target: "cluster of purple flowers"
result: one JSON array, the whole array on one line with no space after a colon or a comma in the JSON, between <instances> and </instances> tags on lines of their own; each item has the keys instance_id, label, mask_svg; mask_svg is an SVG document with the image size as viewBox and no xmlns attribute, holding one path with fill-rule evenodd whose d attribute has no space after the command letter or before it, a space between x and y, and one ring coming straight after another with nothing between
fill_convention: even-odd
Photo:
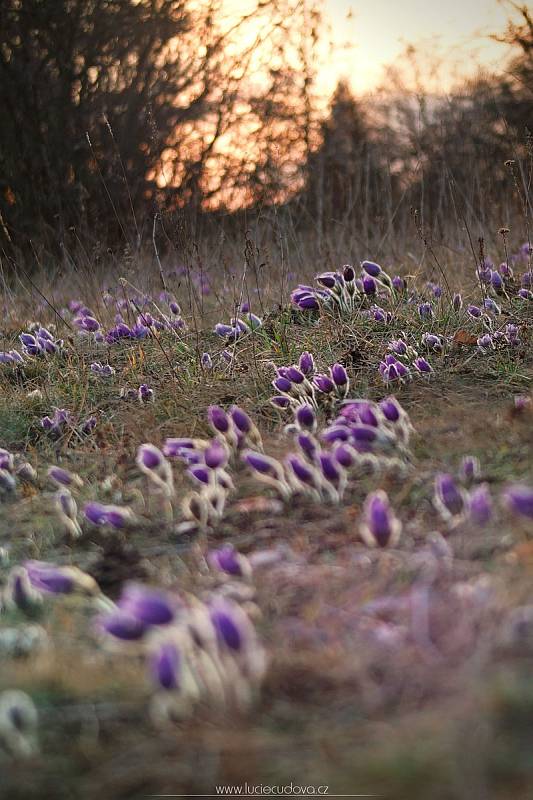
<instances>
[{"instance_id":1,"label":"cluster of purple flowers","mask_svg":"<svg viewBox=\"0 0 533 800\"><path fill-rule=\"evenodd\" d=\"M214 332L220 337L230 342L235 341L245 335L262 327L263 322L260 317L252 313L249 309L248 304L241 305L241 312L242 316L230 319L230 324L220 323L215 324Z\"/></svg>"},{"instance_id":2,"label":"cluster of purple flowers","mask_svg":"<svg viewBox=\"0 0 533 800\"><path fill-rule=\"evenodd\" d=\"M329 501L337 503L342 500L350 475L385 469L403 470L404 464L400 458L409 440L411 428L407 415L395 399L391 397L377 403L365 400L348 400L343 406L338 417L326 428L319 432L315 409L309 404L294 406L294 424L287 426L286 430L294 435L297 451L288 454L283 463L272 457L250 449L244 452L243 459L259 480L273 487L284 500L295 494L303 494L318 502Z\"/></svg>"},{"instance_id":3,"label":"cluster of purple flowers","mask_svg":"<svg viewBox=\"0 0 533 800\"><path fill-rule=\"evenodd\" d=\"M56 408L52 416L47 415L40 420L41 426L45 432L53 438L58 438L70 429L76 430L79 435L88 435L92 433L97 423L97 418L92 415L78 424L77 425L72 415L67 409Z\"/></svg>"},{"instance_id":4,"label":"cluster of purple flowers","mask_svg":"<svg viewBox=\"0 0 533 800\"><path fill-rule=\"evenodd\" d=\"M24 358L17 350L13 349L9 351L0 351L0 364L15 366L19 365L24 363Z\"/></svg>"},{"instance_id":5,"label":"cluster of purple flowers","mask_svg":"<svg viewBox=\"0 0 533 800\"><path fill-rule=\"evenodd\" d=\"M271 382L277 394L271 398L270 402L275 407L282 410L307 404L316 409L324 401L329 402L345 398L349 390L349 378L345 368L341 363L336 363L329 368L327 374L316 372L314 358L312 354L306 351L301 354L297 364L286 367L280 367L276 369L276 378Z\"/></svg>"},{"instance_id":6,"label":"cluster of purple flowers","mask_svg":"<svg viewBox=\"0 0 533 800\"><path fill-rule=\"evenodd\" d=\"M140 310L155 305L153 299L146 295L138 295L134 297L121 297L116 299L110 290L103 293L103 299L106 306L115 308L114 326L103 333L101 324L97 319L95 314L80 301L72 301L69 305L70 310L74 315L73 323L81 335L92 335L96 343L114 344L122 340L141 340L151 336L155 333L167 330L178 331L187 327L181 315L181 309L172 296L165 292L160 295L160 301L167 303L169 313L156 316L146 310ZM135 318L135 322L126 322L124 317L125 313Z\"/></svg>"},{"instance_id":7,"label":"cluster of purple flowers","mask_svg":"<svg viewBox=\"0 0 533 800\"><path fill-rule=\"evenodd\" d=\"M322 272L314 278L320 288L300 284L292 291L291 298L293 305L303 311L316 310L323 306L331 308L336 308L344 314L351 313L360 306L365 298L374 298L384 293L389 294L395 289L402 289L404 285L402 278L392 279L377 263L369 261L362 261L359 278L353 266L345 265L340 272Z\"/></svg>"},{"instance_id":8,"label":"cluster of purple flowers","mask_svg":"<svg viewBox=\"0 0 533 800\"><path fill-rule=\"evenodd\" d=\"M12 494L16 491L17 485L17 479L29 483L33 483L37 477L35 469L30 463L15 455L6 449L0 447L0 494Z\"/></svg>"},{"instance_id":9,"label":"cluster of purple flowers","mask_svg":"<svg viewBox=\"0 0 533 800\"><path fill-rule=\"evenodd\" d=\"M246 447L262 448L261 437L257 428L245 411L237 406L232 406L228 412L216 405L208 408L208 422L214 434L213 439L167 438L161 456L179 460L187 466L187 474L194 482L199 489L183 498L182 511L189 522L203 528L219 519L223 513L228 494L234 487L229 471L230 460Z\"/></svg>"},{"instance_id":10,"label":"cluster of purple flowers","mask_svg":"<svg viewBox=\"0 0 533 800\"><path fill-rule=\"evenodd\" d=\"M462 459L459 480L449 473L439 473L435 476L433 501L436 509L445 522L452 528L466 520L480 527L486 526L494 517L494 505L488 483L481 481L481 471L478 459L471 456L466 456ZM533 520L533 489L523 485L516 484L505 489L501 495L504 505L514 513Z\"/></svg>"},{"instance_id":11,"label":"cluster of purple flowers","mask_svg":"<svg viewBox=\"0 0 533 800\"><path fill-rule=\"evenodd\" d=\"M491 333L485 333L477 338L477 345L479 350L482 354L486 354L497 349L509 347L517 347L520 343L520 328L516 324L508 323L503 330L498 330Z\"/></svg>"},{"instance_id":12,"label":"cluster of purple flowers","mask_svg":"<svg viewBox=\"0 0 533 800\"><path fill-rule=\"evenodd\" d=\"M164 719L180 717L190 712L199 700L223 707L247 708L264 676L266 665L265 655L252 623L243 608L233 600L216 593L203 602L191 596L186 600L176 595L137 584L127 584L115 608L98 619L97 627L104 640L128 648L136 655L141 647L145 655L150 676L156 690L152 710L155 717ZM227 567L224 571L236 578L243 574L235 567L237 554L230 558L228 553L215 553L207 559L214 564L220 561Z\"/></svg>"},{"instance_id":13,"label":"cluster of purple flowers","mask_svg":"<svg viewBox=\"0 0 533 800\"><path fill-rule=\"evenodd\" d=\"M424 356L420 356L416 348L406 342L406 337L403 333L400 338L389 342L388 347L389 352L379 364L379 371L385 384L406 382L412 378L413 374L428 376L432 374L433 369L430 363ZM421 338L421 346L427 350L438 353L443 351L445 343L442 337L426 331Z\"/></svg>"},{"instance_id":14,"label":"cluster of purple flowers","mask_svg":"<svg viewBox=\"0 0 533 800\"><path fill-rule=\"evenodd\" d=\"M519 283L515 276L511 263L503 262L496 269L490 259L485 259L477 272L479 283L494 296L502 297L508 299L513 293L521 299L533 299L531 288L533 284L530 259L530 255L526 255L529 268L520 278ZM510 262L517 263L522 255L530 251L530 246L526 243L518 254L511 258Z\"/></svg>"},{"instance_id":15,"label":"cluster of purple flowers","mask_svg":"<svg viewBox=\"0 0 533 800\"><path fill-rule=\"evenodd\" d=\"M54 338L53 334L47 329L38 324L29 332L24 332L19 337L24 355L34 357L59 354L63 346L63 340ZM12 356L17 351L11 351Z\"/></svg>"},{"instance_id":16,"label":"cluster of purple flowers","mask_svg":"<svg viewBox=\"0 0 533 800\"><path fill-rule=\"evenodd\" d=\"M98 362L94 362L90 364L90 369L93 374L99 377L103 378L112 377L115 373L115 369L111 365L107 364L103 365Z\"/></svg>"}]
</instances>

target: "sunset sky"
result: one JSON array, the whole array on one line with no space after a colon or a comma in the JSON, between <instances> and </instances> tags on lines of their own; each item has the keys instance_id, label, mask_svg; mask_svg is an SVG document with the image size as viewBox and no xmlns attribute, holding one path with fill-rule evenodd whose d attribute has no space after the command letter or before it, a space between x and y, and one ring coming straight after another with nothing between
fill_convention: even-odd
<instances>
[{"instance_id":1,"label":"sunset sky","mask_svg":"<svg viewBox=\"0 0 533 800\"><path fill-rule=\"evenodd\" d=\"M490 67L502 61L506 54L506 47L488 38L491 33L503 31L510 10L495 0L325 0L325 6L332 28L332 39L336 46L328 66L321 76L321 83L328 85L335 84L340 76L347 76L356 92L371 90L378 84L383 75L383 66L393 61L404 51L407 44L419 45L427 52L443 57L443 65L440 75L443 84L451 84L454 73L467 74L473 71L477 63Z\"/></svg>"}]
</instances>

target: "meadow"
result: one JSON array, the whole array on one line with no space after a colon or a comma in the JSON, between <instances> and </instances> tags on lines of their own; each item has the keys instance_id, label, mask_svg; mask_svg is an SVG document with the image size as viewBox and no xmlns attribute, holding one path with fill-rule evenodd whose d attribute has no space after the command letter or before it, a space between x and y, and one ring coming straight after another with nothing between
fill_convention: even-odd
<instances>
[{"instance_id":1,"label":"meadow","mask_svg":"<svg viewBox=\"0 0 533 800\"><path fill-rule=\"evenodd\" d=\"M223 786L307 786L309 792L428 800L532 797L533 538L532 246L504 228L486 244L435 247L419 236L380 253L334 237L330 248L280 235L264 241L253 231L231 241L191 244L186 252L119 253L93 268L90 257L73 271L19 273L17 281L5 279L0 349L0 756L3 796L70 798L213 795Z\"/></svg>"}]
</instances>

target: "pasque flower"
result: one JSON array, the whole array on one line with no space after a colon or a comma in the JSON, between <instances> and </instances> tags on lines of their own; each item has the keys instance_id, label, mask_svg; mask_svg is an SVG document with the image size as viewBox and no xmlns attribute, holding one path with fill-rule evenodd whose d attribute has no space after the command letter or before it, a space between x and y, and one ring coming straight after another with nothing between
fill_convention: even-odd
<instances>
[{"instance_id":1,"label":"pasque flower","mask_svg":"<svg viewBox=\"0 0 533 800\"><path fill-rule=\"evenodd\" d=\"M300 430L304 431L315 432L317 425L317 421L314 409L308 404L304 404L296 407L294 412L296 424Z\"/></svg>"},{"instance_id":2,"label":"pasque flower","mask_svg":"<svg viewBox=\"0 0 533 800\"><path fill-rule=\"evenodd\" d=\"M466 483L471 483L479 477L481 473L481 467L479 459L475 456L470 455L466 455L461 459L460 472L461 476Z\"/></svg>"},{"instance_id":3,"label":"pasque flower","mask_svg":"<svg viewBox=\"0 0 533 800\"><path fill-rule=\"evenodd\" d=\"M214 569L232 576L239 577L249 577L251 570L250 564L247 558L236 551L234 547L230 545L225 545L222 547L208 552L207 559L209 565Z\"/></svg>"},{"instance_id":4,"label":"pasque flower","mask_svg":"<svg viewBox=\"0 0 533 800\"><path fill-rule=\"evenodd\" d=\"M84 484L82 480L78 475L58 466L51 466L47 472L48 477L55 483L60 486L71 487L80 487Z\"/></svg>"},{"instance_id":5,"label":"pasque flower","mask_svg":"<svg viewBox=\"0 0 533 800\"><path fill-rule=\"evenodd\" d=\"M152 589L141 584L133 583L126 585L117 604L119 608L145 625L164 625L173 621L176 615L179 604L176 599L157 589Z\"/></svg>"},{"instance_id":6,"label":"pasque flower","mask_svg":"<svg viewBox=\"0 0 533 800\"><path fill-rule=\"evenodd\" d=\"M359 532L363 541L370 547L377 547L395 546L399 541L402 527L400 522L391 509L388 496L384 491L379 490L370 494L365 501Z\"/></svg>"},{"instance_id":7,"label":"pasque flower","mask_svg":"<svg viewBox=\"0 0 533 800\"><path fill-rule=\"evenodd\" d=\"M416 370L421 374L430 375L433 371L432 367L426 359L422 357L419 357L414 360L413 365Z\"/></svg>"},{"instance_id":8,"label":"pasque flower","mask_svg":"<svg viewBox=\"0 0 533 800\"><path fill-rule=\"evenodd\" d=\"M481 484L470 493L468 500L468 505L470 517L475 524L482 526L489 522L493 514L491 495L487 484Z\"/></svg>"},{"instance_id":9,"label":"pasque flower","mask_svg":"<svg viewBox=\"0 0 533 800\"><path fill-rule=\"evenodd\" d=\"M330 369L330 374L337 393L340 397L345 397L349 389L349 381L348 374L344 366L339 363L335 363Z\"/></svg>"},{"instance_id":10,"label":"pasque flower","mask_svg":"<svg viewBox=\"0 0 533 800\"><path fill-rule=\"evenodd\" d=\"M174 490L174 483L171 465L158 447L147 443L140 446L137 453L136 463L153 484L168 498L172 497Z\"/></svg>"},{"instance_id":11,"label":"pasque flower","mask_svg":"<svg viewBox=\"0 0 533 800\"><path fill-rule=\"evenodd\" d=\"M156 686L165 690L176 690L180 688L182 657L177 642L170 639L163 639L155 643L152 647L149 659L150 672Z\"/></svg>"},{"instance_id":12,"label":"pasque flower","mask_svg":"<svg viewBox=\"0 0 533 800\"><path fill-rule=\"evenodd\" d=\"M515 484L506 489L503 494L503 498L506 504L511 511L519 516L523 516L529 519L533 519L533 488L522 484Z\"/></svg>"},{"instance_id":13,"label":"pasque flower","mask_svg":"<svg viewBox=\"0 0 533 800\"><path fill-rule=\"evenodd\" d=\"M36 589L47 594L69 594L79 591L85 594L94 595L100 594L98 586L93 578L76 567L66 566L58 566L53 563L31 560L24 563L31 585Z\"/></svg>"},{"instance_id":14,"label":"pasque flower","mask_svg":"<svg viewBox=\"0 0 533 800\"><path fill-rule=\"evenodd\" d=\"M104 633L123 641L137 641L141 639L147 631L149 626L129 612L119 608L117 608L107 614L101 615L97 621L97 627Z\"/></svg>"},{"instance_id":15,"label":"pasque flower","mask_svg":"<svg viewBox=\"0 0 533 800\"><path fill-rule=\"evenodd\" d=\"M465 492L456 483L452 475L445 473L440 473L435 477L434 490L434 505L444 519L448 520L461 517L464 514L467 502L467 497Z\"/></svg>"},{"instance_id":16,"label":"pasque flower","mask_svg":"<svg viewBox=\"0 0 533 800\"><path fill-rule=\"evenodd\" d=\"M134 516L130 508L113 505L107 505L93 501L88 503L84 507L84 515L88 521L97 526L109 526L118 530L126 528L133 521Z\"/></svg>"}]
</instances>

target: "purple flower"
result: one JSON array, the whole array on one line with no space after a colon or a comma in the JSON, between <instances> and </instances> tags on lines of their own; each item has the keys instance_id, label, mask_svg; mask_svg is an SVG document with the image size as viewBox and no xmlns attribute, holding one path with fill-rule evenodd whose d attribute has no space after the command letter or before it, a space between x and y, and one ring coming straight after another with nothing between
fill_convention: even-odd
<instances>
[{"instance_id":1,"label":"purple flower","mask_svg":"<svg viewBox=\"0 0 533 800\"><path fill-rule=\"evenodd\" d=\"M290 393L292 388L292 384L290 380L285 377L280 376L273 380L272 383L273 387L279 392L286 394Z\"/></svg>"},{"instance_id":2,"label":"purple flower","mask_svg":"<svg viewBox=\"0 0 533 800\"><path fill-rule=\"evenodd\" d=\"M436 352L442 352L444 344L443 343L442 337L431 333L425 333L422 337L422 343L427 347L432 350Z\"/></svg>"},{"instance_id":3,"label":"purple flower","mask_svg":"<svg viewBox=\"0 0 533 800\"><path fill-rule=\"evenodd\" d=\"M145 443L138 448L137 457L137 464L142 468L149 470L156 470L160 468L165 460L162 452L156 446L149 443Z\"/></svg>"},{"instance_id":4,"label":"purple flower","mask_svg":"<svg viewBox=\"0 0 533 800\"><path fill-rule=\"evenodd\" d=\"M175 601L159 590L152 589L139 584L128 584L123 590L118 603L119 608L146 625L163 625L172 622L175 617L177 605Z\"/></svg>"},{"instance_id":5,"label":"purple flower","mask_svg":"<svg viewBox=\"0 0 533 800\"><path fill-rule=\"evenodd\" d=\"M377 284L374 278L369 275L364 275L362 279L362 286L364 294L368 295L372 295L376 294L377 290Z\"/></svg>"},{"instance_id":6,"label":"purple flower","mask_svg":"<svg viewBox=\"0 0 533 800\"><path fill-rule=\"evenodd\" d=\"M41 600L41 594L36 588L32 586L27 570L23 567L15 567L9 572L5 594L5 598L9 606L13 606L24 611L34 609Z\"/></svg>"},{"instance_id":7,"label":"purple flower","mask_svg":"<svg viewBox=\"0 0 533 800\"><path fill-rule=\"evenodd\" d=\"M156 685L166 690L175 690L179 688L181 675L181 656L177 644L171 641L161 641L153 649L149 658L149 666L152 677Z\"/></svg>"},{"instance_id":8,"label":"purple flower","mask_svg":"<svg viewBox=\"0 0 533 800\"><path fill-rule=\"evenodd\" d=\"M341 442L347 442L350 437L350 428L345 425L333 425L330 427L325 429L321 432L320 436L323 441L328 443Z\"/></svg>"},{"instance_id":9,"label":"purple flower","mask_svg":"<svg viewBox=\"0 0 533 800\"><path fill-rule=\"evenodd\" d=\"M349 444L341 443L336 445L333 451L333 455L338 464L347 469L353 466L356 462L356 454L352 447Z\"/></svg>"},{"instance_id":10,"label":"purple flower","mask_svg":"<svg viewBox=\"0 0 533 800\"><path fill-rule=\"evenodd\" d=\"M490 520L492 516L492 502L489 489L487 484L481 484L471 492L468 503L470 516L474 523L480 526L486 525Z\"/></svg>"},{"instance_id":11,"label":"purple flower","mask_svg":"<svg viewBox=\"0 0 533 800\"><path fill-rule=\"evenodd\" d=\"M106 523L105 512L106 506L100 503L96 502L90 502L85 505L84 509L84 513L87 519L92 523L96 525L101 525Z\"/></svg>"},{"instance_id":12,"label":"purple flower","mask_svg":"<svg viewBox=\"0 0 533 800\"><path fill-rule=\"evenodd\" d=\"M211 483L213 476L211 469L205 466L198 464L190 467L187 471L189 475L200 483L207 485Z\"/></svg>"},{"instance_id":13,"label":"purple flower","mask_svg":"<svg viewBox=\"0 0 533 800\"><path fill-rule=\"evenodd\" d=\"M341 482L344 474L342 469L331 453L323 452L319 454L318 460L321 472L324 478L335 486L338 486Z\"/></svg>"},{"instance_id":14,"label":"purple flower","mask_svg":"<svg viewBox=\"0 0 533 800\"><path fill-rule=\"evenodd\" d=\"M251 625L245 612L235 603L225 599L217 598L210 610L210 619L217 636L218 642L222 648L235 652L242 652L245 648L250 638L251 630Z\"/></svg>"},{"instance_id":15,"label":"purple flower","mask_svg":"<svg viewBox=\"0 0 533 800\"><path fill-rule=\"evenodd\" d=\"M343 365L339 363L335 363L330 369L330 374L334 384L337 389L343 390L343 394L346 394L349 385L349 381L347 371Z\"/></svg>"},{"instance_id":16,"label":"purple flower","mask_svg":"<svg viewBox=\"0 0 533 800\"><path fill-rule=\"evenodd\" d=\"M12 472L14 468L14 455L7 450L0 448L0 469L7 470L8 472Z\"/></svg>"},{"instance_id":17,"label":"purple flower","mask_svg":"<svg viewBox=\"0 0 533 800\"><path fill-rule=\"evenodd\" d=\"M86 504L84 508L84 514L87 520L93 524L99 526L108 525L115 529L123 529L131 522L133 515L129 508L112 505L106 505L93 501Z\"/></svg>"},{"instance_id":18,"label":"purple flower","mask_svg":"<svg viewBox=\"0 0 533 800\"><path fill-rule=\"evenodd\" d=\"M76 588L76 584L71 572L70 568L57 566L46 562L32 560L25 562L24 566L31 584L34 588L45 593L56 594L68 594L73 592Z\"/></svg>"},{"instance_id":19,"label":"purple flower","mask_svg":"<svg viewBox=\"0 0 533 800\"><path fill-rule=\"evenodd\" d=\"M287 409L290 404L290 399L287 397L282 395L280 396L274 396L270 399L270 403L274 406L281 409Z\"/></svg>"},{"instance_id":20,"label":"purple flower","mask_svg":"<svg viewBox=\"0 0 533 800\"><path fill-rule=\"evenodd\" d=\"M213 430L217 433L227 434L230 430L230 421L225 411L220 406L214 405L210 405L207 411L208 421Z\"/></svg>"},{"instance_id":21,"label":"purple flower","mask_svg":"<svg viewBox=\"0 0 533 800\"><path fill-rule=\"evenodd\" d=\"M313 374L315 368L313 355L309 351L304 351L300 356L298 364L300 369L306 377Z\"/></svg>"},{"instance_id":22,"label":"purple flower","mask_svg":"<svg viewBox=\"0 0 533 800\"><path fill-rule=\"evenodd\" d=\"M273 477L279 477L280 471L280 467L279 462L272 458L256 451L248 450L243 453L243 459L247 465L257 472L264 475L269 475Z\"/></svg>"},{"instance_id":23,"label":"purple flower","mask_svg":"<svg viewBox=\"0 0 533 800\"><path fill-rule=\"evenodd\" d=\"M152 389L146 384L141 384L138 389L138 397L140 402L143 403L151 401L154 399L154 393Z\"/></svg>"},{"instance_id":24,"label":"purple flower","mask_svg":"<svg viewBox=\"0 0 533 800\"><path fill-rule=\"evenodd\" d=\"M480 351L484 354L488 353L492 349L494 349L493 337L488 333L481 336L477 340L477 345Z\"/></svg>"},{"instance_id":25,"label":"purple flower","mask_svg":"<svg viewBox=\"0 0 533 800\"><path fill-rule=\"evenodd\" d=\"M477 272L479 279L482 284L490 284L491 280L491 270L489 265L486 261L485 263L481 265Z\"/></svg>"},{"instance_id":26,"label":"purple flower","mask_svg":"<svg viewBox=\"0 0 533 800\"><path fill-rule=\"evenodd\" d=\"M331 379L328 375L318 374L314 376L313 381L314 386L321 392L326 394L331 392L335 390L335 385Z\"/></svg>"},{"instance_id":27,"label":"purple flower","mask_svg":"<svg viewBox=\"0 0 533 800\"><path fill-rule=\"evenodd\" d=\"M308 403L297 407L295 411L295 419L297 424L300 429L313 432L316 428L317 422L315 413L312 407Z\"/></svg>"},{"instance_id":28,"label":"purple flower","mask_svg":"<svg viewBox=\"0 0 533 800\"><path fill-rule=\"evenodd\" d=\"M374 321L381 323L389 322L392 317L390 313L385 311L384 309L376 305L374 305L370 310L370 314Z\"/></svg>"},{"instance_id":29,"label":"purple flower","mask_svg":"<svg viewBox=\"0 0 533 800\"><path fill-rule=\"evenodd\" d=\"M375 427L367 425L352 425L349 429L349 437L352 442L357 445L367 445L375 443L379 436L378 432Z\"/></svg>"},{"instance_id":30,"label":"purple flower","mask_svg":"<svg viewBox=\"0 0 533 800\"><path fill-rule=\"evenodd\" d=\"M298 367L294 366L289 366L286 371L286 378L293 383L299 385L303 383L305 379L305 377L303 373Z\"/></svg>"},{"instance_id":31,"label":"purple flower","mask_svg":"<svg viewBox=\"0 0 533 800\"><path fill-rule=\"evenodd\" d=\"M97 420L95 416L89 417L81 423L79 429L80 433L85 435L89 435L93 431L97 424Z\"/></svg>"},{"instance_id":32,"label":"purple flower","mask_svg":"<svg viewBox=\"0 0 533 800\"><path fill-rule=\"evenodd\" d=\"M463 304L463 302L461 294L457 293L456 292L453 296L452 301L452 305L453 309L457 312L462 308Z\"/></svg>"},{"instance_id":33,"label":"purple flower","mask_svg":"<svg viewBox=\"0 0 533 800\"><path fill-rule=\"evenodd\" d=\"M350 265L345 265L343 268L343 272L342 274L343 278L346 283L353 283L356 277L354 268Z\"/></svg>"},{"instance_id":34,"label":"purple flower","mask_svg":"<svg viewBox=\"0 0 533 800\"><path fill-rule=\"evenodd\" d=\"M467 309L467 313L472 317L475 318L480 318L482 315L482 311L478 306L472 305L468 305Z\"/></svg>"},{"instance_id":35,"label":"purple flower","mask_svg":"<svg viewBox=\"0 0 533 800\"><path fill-rule=\"evenodd\" d=\"M359 529L361 537L366 544L371 547L380 546L378 547L394 546L398 543L401 532L401 524L392 511L387 494L381 489L367 496L363 510L363 518Z\"/></svg>"},{"instance_id":36,"label":"purple flower","mask_svg":"<svg viewBox=\"0 0 533 800\"><path fill-rule=\"evenodd\" d=\"M388 345L388 349L396 355L401 356L407 354L408 347L405 341L401 339L396 340L392 340Z\"/></svg>"},{"instance_id":37,"label":"purple flower","mask_svg":"<svg viewBox=\"0 0 533 800\"><path fill-rule=\"evenodd\" d=\"M235 405L230 408L229 414L234 425L238 432L243 435L249 434L252 430L253 424L250 418L243 409Z\"/></svg>"},{"instance_id":38,"label":"purple flower","mask_svg":"<svg viewBox=\"0 0 533 800\"><path fill-rule=\"evenodd\" d=\"M533 298L533 293L532 291L525 288L520 288L518 292L518 296L522 299L527 300L532 300Z\"/></svg>"},{"instance_id":39,"label":"purple flower","mask_svg":"<svg viewBox=\"0 0 533 800\"><path fill-rule=\"evenodd\" d=\"M434 492L434 503L437 509L446 520L464 514L466 497L464 492L457 486L453 478L450 474L440 473L435 477Z\"/></svg>"},{"instance_id":40,"label":"purple flower","mask_svg":"<svg viewBox=\"0 0 533 800\"><path fill-rule=\"evenodd\" d=\"M112 376L115 372L114 368L108 364L103 365L98 362L95 362L90 365L90 369L92 373L101 377L108 377Z\"/></svg>"},{"instance_id":41,"label":"purple flower","mask_svg":"<svg viewBox=\"0 0 533 800\"><path fill-rule=\"evenodd\" d=\"M94 332L99 331L100 325L94 317L88 316L84 316L78 317L73 320L73 324L81 330L88 332Z\"/></svg>"},{"instance_id":42,"label":"purple flower","mask_svg":"<svg viewBox=\"0 0 533 800\"><path fill-rule=\"evenodd\" d=\"M488 297L484 301L484 308L488 311L493 313L497 315L501 314L501 309L495 301L492 298Z\"/></svg>"},{"instance_id":43,"label":"purple flower","mask_svg":"<svg viewBox=\"0 0 533 800\"><path fill-rule=\"evenodd\" d=\"M423 374L431 374L433 371L431 366L427 360L423 357L419 357L414 360L413 365L417 371Z\"/></svg>"},{"instance_id":44,"label":"purple flower","mask_svg":"<svg viewBox=\"0 0 533 800\"><path fill-rule=\"evenodd\" d=\"M301 433L296 436L296 441L299 447L307 458L312 462L314 461L319 448L319 446L316 440L311 434Z\"/></svg>"},{"instance_id":45,"label":"purple flower","mask_svg":"<svg viewBox=\"0 0 533 800\"><path fill-rule=\"evenodd\" d=\"M184 438L167 438L162 449L165 456L171 458L182 457L184 451L193 451L195 447L195 443L192 439L184 437Z\"/></svg>"},{"instance_id":46,"label":"purple flower","mask_svg":"<svg viewBox=\"0 0 533 800\"><path fill-rule=\"evenodd\" d=\"M396 399L393 397L389 397L379 402L379 406L382 412L386 419L390 422L396 422L400 419L402 410Z\"/></svg>"},{"instance_id":47,"label":"purple flower","mask_svg":"<svg viewBox=\"0 0 533 800\"><path fill-rule=\"evenodd\" d=\"M221 323L217 323L215 326L214 331L217 335L223 338L235 337L235 330L233 326Z\"/></svg>"},{"instance_id":48,"label":"purple flower","mask_svg":"<svg viewBox=\"0 0 533 800\"><path fill-rule=\"evenodd\" d=\"M467 482L472 482L480 476L481 469L479 460L477 457L470 455L465 455L461 461L460 473L462 478Z\"/></svg>"},{"instance_id":49,"label":"purple flower","mask_svg":"<svg viewBox=\"0 0 533 800\"><path fill-rule=\"evenodd\" d=\"M498 271L492 270L490 274L490 283L493 289L498 291L503 289L503 281L502 277Z\"/></svg>"},{"instance_id":50,"label":"purple flower","mask_svg":"<svg viewBox=\"0 0 533 800\"><path fill-rule=\"evenodd\" d=\"M233 576L242 577L250 575L250 566L248 560L237 552L233 546L229 545L225 545L222 547L208 552L207 559L209 565L213 568Z\"/></svg>"},{"instance_id":51,"label":"purple flower","mask_svg":"<svg viewBox=\"0 0 533 800\"><path fill-rule=\"evenodd\" d=\"M518 345L520 340L519 337L519 327L514 324L510 323L506 325L505 332L505 338L508 344L512 346Z\"/></svg>"},{"instance_id":52,"label":"purple flower","mask_svg":"<svg viewBox=\"0 0 533 800\"><path fill-rule=\"evenodd\" d=\"M307 291L300 289L296 289L291 294L291 302L302 310L315 310L319 309L319 303L314 290L310 289Z\"/></svg>"},{"instance_id":53,"label":"purple flower","mask_svg":"<svg viewBox=\"0 0 533 800\"><path fill-rule=\"evenodd\" d=\"M295 454L291 454L287 457L286 462L298 482L308 486L314 487L316 483L316 473L315 469Z\"/></svg>"},{"instance_id":54,"label":"purple flower","mask_svg":"<svg viewBox=\"0 0 533 800\"><path fill-rule=\"evenodd\" d=\"M424 302L418 306L418 313L421 319L425 319L432 318L434 315L432 304L428 302Z\"/></svg>"},{"instance_id":55,"label":"purple flower","mask_svg":"<svg viewBox=\"0 0 533 800\"><path fill-rule=\"evenodd\" d=\"M215 439L205 450L204 455L205 464L212 469L217 469L225 466L228 461L228 453L227 449L219 440Z\"/></svg>"},{"instance_id":56,"label":"purple flower","mask_svg":"<svg viewBox=\"0 0 533 800\"><path fill-rule=\"evenodd\" d=\"M406 281L400 276L396 276L392 278L392 286L393 286L395 290L400 291L404 290L406 287Z\"/></svg>"},{"instance_id":57,"label":"purple flower","mask_svg":"<svg viewBox=\"0 0 533 800\"><path fill-rule=\"evenodd\" d=\"M135 641L142 638L147 629L147 625L128 612L121 609L117 609L107 614L100 616L97 622L99 628L105 633L121 640L126 641Z\"/></svg>"},{"instance_id":58,"label":"purple flower","mask_svg":"<svg viewBox=\"0 0 533 800\"><path fill-rule=\"evenodd\" d=\"M330 290L335 288L339 281L340 276L335 273L331 272L325 272L316 276L315 279L319 284Z\"/></svg>"},{"instance_id":59,"label":"purple flower","mask_svg":"<svg viewBox=\"0 0 533 800\"><path fill-rule=\"evenodd\" d=\"M77 475L57 466L53 466L48 469L47 475L57 484L64 486L69 486L73 485L78 486L82 485L82 482L78 475Z\"/></svg>"},{"instance_id":60,"label":"purple flower","mask_svg":"<svg viewBox=\"0 0 533 800\"><path fill-rule=\"evenodd\" d=\"M503 493L503 497L507 505L511 511L517 514L533 520L533 488L525 485L515 484L510 487Z\"/></svg>"},{"instance_id":61,"label":"purple flower","mask_svg":"<svg viewBox=\"0 0 533 800\"><path fill-rule=\"evenodd\" d=\"M360 264L365 273L373 278L377 278L381 276L382 270L380 266L377 263L365 260Z\"/></svg>"}]
</instances>

